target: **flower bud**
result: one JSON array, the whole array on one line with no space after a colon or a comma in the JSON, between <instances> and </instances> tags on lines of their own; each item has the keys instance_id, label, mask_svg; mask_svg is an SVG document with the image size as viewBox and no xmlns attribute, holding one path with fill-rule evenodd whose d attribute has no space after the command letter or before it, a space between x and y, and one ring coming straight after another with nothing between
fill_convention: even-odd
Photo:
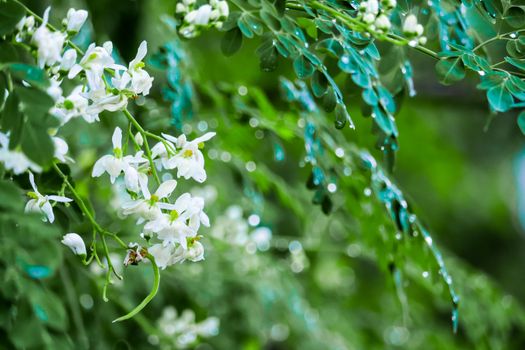
<instances>
[{"instance_id":1,"label":"flower bud","mask_svg":"<svg viewBox=\"0 0 525 350\"><path fill-rule=\"evenodd\" d=\"M378 29L384 31L388 31L391 27L391 23L389 19L386 15L381 14L381 15L376 18L375 25Z\"/></svg>"},{"instance_id":2,"label":"flower bud","mask_svg":"<svg viewBox=\"0 0 525 350\"><path fill-rule=\"evenodd\" d=\"M62 240L61 242L72 250L74 254L84 257L86 256L86 248L83 240L78 234L74 233L69 233L65 235L64 235Z\"/></svg>"},{"instance_id":3,"label":"flower bud","mask_svg":"<svg viewBox=\"0 0 525 350\"><path fill-rule=\"evenodd\" d=\"M224 17L228 17L229 15L229 7L227 1L219 1L217 5L217 8L220 14L220 16Z\"/></svg>"},{"instance_id":4,"label":"flower bud","mask_svg":"<svg viewBox=\"0 0 525 350\"><path fill-rule=\"evenodd\" d=\"M75 10L74 8L70 8L67 14L67 31L70 32L78 32L82 26L85 22L88 16L88 12L84 10Z\"/></svg>"},{"instance_id":5,"label":"flower bud","mask_svg":"<svg viewBox=\"0 0 525 350\"><path fill-rule=\"evenodd\" d=\"M188 249L185 255L185 258L193 262L197 262L203 260L204 258L204 247L200 242L196 241L195 241L192 246L188 247Z\"/></svg>"},{"instance_id":6,"label":"flower bud","mask_svg":"<svg viewBox=\"0 0 525 350\"><path fill-rule=\"evenodd\" d=\"M139 132L137 132L134 137L136 143L140 146L142 146L144 142L144 140L142 134Z\"/></svg>"},{"instance_id":7,"label":"flower bud","mask_svg":"<svg viewBox=\"0 0 525 350\"><path fill-rule=\"evenodd\" d=\"M418 25L417 18L415 15L411 14L407 16L403 25L403 31L405 35L409 35L413 36L418 34Z\"/></svg>"},{"instance_id":8,"label":"flower bud","mask_svg":"<svg viewBox=\"0 0 525 350\"><path fill-rule=\"evenodd\" d=\"M77 51L73 49L69 49L64 52L60 66L61 70L69 71L73 66L76 62L77 56Z\"/></svg>"},{"instance_id":9,"label":"flower bud","mask_svg":"<svg viewBox=\"0 0 525 350\"><path fill-rule=\"evenodd\" d=\"M187 9L185 5L181 3L177 3L176 8L176 13L183 13L187 11Z\"/></svg>"}]
</instances>

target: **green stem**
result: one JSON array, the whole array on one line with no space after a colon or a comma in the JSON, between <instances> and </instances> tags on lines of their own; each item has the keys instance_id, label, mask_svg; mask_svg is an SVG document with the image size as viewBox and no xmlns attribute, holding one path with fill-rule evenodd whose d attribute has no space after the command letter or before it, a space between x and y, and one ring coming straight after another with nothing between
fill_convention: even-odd
<instances>
[{"instance_id":1,"label":"green stem","mask_svg":"<svg viewBox=\"0 0 525 350\"><path fill-rule=\"evenodd\" d=\"M503 34L499 34L483 42L482 42L473 49L473 51L476 51L481 48L495 41L503 39L509 39L504 37L509 36L512 34L517 34L523 32L525 32L525 29L520 29L518 30L517 30L509 32ZM513 39L512 37L511 40Z\"/></svg>"},{"instance_id":2,"label":"green stem","mask_svg":"<svg viewBox=\"0 0 525 350\"><path fill-rule=\"evenodd\" d=\"M67 187L71 192L75 198L75 200L80 209L83 213L88 219L92 225L94 229L104 235L111 236L123 249L128 249L128 247L116 234L106 230L101 227L95 220L93 215L87 207L85 203L80 196L72 184L68 181L68 176L63 173L58 166L54 162L53 166L55 170L62 178Z\"/></svg>"},{"instance_id":3,"label":"green stem","mask_svg":"<svg viewBox=\"0 0 525 350\"><path fill-rule=\"evenodd\" d=\"M78 303L73 284L66 266L62 266L59 270L61 279L63 283L66 294L67 301L71 310L72 318L78 333L78 337L80 341L81 347L83 349L89 349L89 338L86 333L80 309Z\"/></svg>"},{"instance_id":4,"label":"green stem","mask_svg":"<svg viewBox=\"0 0 525 350\"><path fill-rule=\"evenodd\" d=\"M154 280L152 288L150 292L143 301L127 314L118 318L113 321L113 323L123 321L131 318L141 311L150 301L154 298L158 291L160 283L160 275L159 270L154 258L151 254L147 253L146 257L151 263L154 275Z\"/></svg>"},{"instance_id":5,"label":"green stem","mask_svg":"<svg viewBox=\"0 0 525 350\"><path fill-rule=\"evenodd\" d=\"M152 173L155 179L160 186L161 182L156 169L152 156L151 150L149 146L148 139L147 141L148 134L133 116L126 108L123 112L127 118L142 136L144 140L144 145L146 156L148 159Z\"/></svg>"}]
</instances>

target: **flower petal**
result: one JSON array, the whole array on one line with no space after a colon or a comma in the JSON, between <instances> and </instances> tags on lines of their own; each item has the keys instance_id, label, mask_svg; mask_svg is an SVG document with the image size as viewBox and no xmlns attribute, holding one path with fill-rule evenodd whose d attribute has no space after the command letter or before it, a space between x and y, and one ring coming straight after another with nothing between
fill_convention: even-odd
<instances>
[{"instance_id":1,"label":"flower petal","mask_svg":"<svg viewBox=\"0 0 525 350\"><path fill-rule=\"evenodd\" d=\"M167 180L160 185L155 193L156 197L162 198L169 197L170 195L176 187L177 185L177 181L175 180Z\"/></svg>"},{"instance_id":2,"label":"flower petal","mask_svg":"<svg viewBox=\"0 0 525 350\"><path fill-rule=\"evenodd\" d=\"M116 127L112 137L113 148L122 148L122 130L118 127Z\"/></svg>"}]
</instances>

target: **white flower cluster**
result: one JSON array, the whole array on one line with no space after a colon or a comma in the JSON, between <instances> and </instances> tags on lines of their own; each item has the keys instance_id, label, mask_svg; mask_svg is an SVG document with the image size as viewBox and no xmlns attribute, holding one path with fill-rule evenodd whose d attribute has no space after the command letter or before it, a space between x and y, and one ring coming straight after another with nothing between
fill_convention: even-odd
<instances>
[{"instance_id":1,"label":"white flower cluster","mask_svg":"<svg viewBox=\"0 0 525 350\"><path fill-rule=\"evenodd\" d=\"M161 318L157 321L160 332L167 338L173 339L173 343L160 343L160 349L173 349L173 347L180 349L186 349L191 346L195 346L199 338L206 338L218 335L219 331L220 320L216 317L210 317L200 322L195 322L195 313L191 310L184 310L180 316L177 315L177 311L174 307L170 306L164 309Z\"/></svg>"},{"instance_id":2,"label":"white flower cluster","mask_svg":"<svg viewBox=\"0 0 525 350\"><path fill-rule=\"evenodd\" d=\"M396 0L381 0L380 2L377 0L367 0L361 2L359 8L358 18L368 25L368 29L373 32L376 31L381 33L385 33L389 31L392 25L390 19L390 15L393 9L396 5Z\"/></svg>"},{"instance_id":3,"label":"white flower cluster","mask_svg":"<svg viewBox=\"0 0 525 350\"><path fill-rule=\"evenodd\" d=\"M98 47L93 42L89 47L84 55L78 60L78 50L68 45L67 39L78 32L83 25L87 18L88 14L85 10L70 9L67 14L67 18L63 20L63 31L52 31L47 27L50 9L47 8L43 17L43 21L39 27L35 28L35 19L31 16L23 18L18 24L17 40L27 42L35 47L37 52L37 60L40 67L47 69L50 75L51 85L47 91L54 99L56 104L51 112L64 124L73 118L80 117L91 123L98 120L98 116L103 110L112 111L121 110L126 107L129 98L139 95L147 95L152 85L153 78L143 69L145 65L142 61L147 52L147 43L144 41L140 44L137 55L127 67L117 64L112 56L113 44L109 41ZM86 82L75 87L64 97L61 86L64 78L73 79L79 75L86 78Z\"/></svg>"},{"instance_id":4,"label":"white flower cluster","mask_svg":"<svg viewBox=\"0 0 525 350\"><path fill-rule=\"evenodd\" d=\"M144 224L143 232L141 236L149 241L155 237L157 241L148 250L154 257L159 267L163 269L170 265L187 260L194 261L201 261L204 257L204 247L199 241L198 231L201 225L209 226L209 218L204 212L204 199L187 193L181 195L172 203L168 202L170 197L177 185L177 180L169 179L161 183L156 189L154 193L150 193L148 176L151 172L149 160L145 158L143 152L139 151L133 155L127 155L123 154L122 131L118 126L113 133L113 154L103 156L95 163L92 173L92 177L98 177L105 173L109 174L112 184L122 174L127 192L134 194L126 201L120 204L123 215L132 215L138 218L137 224ZM184 134L177 138L170 135L163 134L164 139L152 148L152 159L157 170L170 170L177 169L177 177L203 182L206 178L206 173L204 169L204 158L201 150L204 142L212 138L216 134L211 132L189 142ZM127 259L127 263L139 262L143 257L139 246L133 246Z\"/></svg>"},{"instance_id":5,"label":"white flower cluster","mask_svg":"<svg viewBox=\"0 0 525 350\"><path fill-rule=\"evenodd\" d=\"M396 5L396 0L364 0L359 5L359 10L357 18L366 24L369 31L383 34L388 33L392 26L390 19L392 12ZM409 44L413 46L419 44L424 45L427 40L423 35L424 29L422 25L418 24L417 17L410 13L405 19L402 29L404 35L410 40Z\"/></svg>"},{"instance_id":6,"label":"white flower cluster","mask_svg":"<svg viewBox=\"0 0 525 350\"><path fill-rule=\"evenodd\" d=\"M112 184L122 175L126 189L131 195L121 207L123 214L136 216L140 224L144 223L142 237L154 243L148 250L135 243L130 244L125 264L139 263L149 251L156 259L157 264L162 268L185 260L198 261L204 259L204 248L197 233L201 225L209 226L209 218L204 212L204 199L185 192L172 203L168 200L178 183L171 179L162 182L151 194L148 179L157 170L177 170L177 178L193 179L201 183L205 181L204 156L200 150L206 141L212 138L216 133L208 133L192 141L187 140L185 134L178 137L167 135L157 138L160 142L152 148L152 154L147 157L141 149L133 154L124 154L127 147L123 147L122 130L117 127L112 136L113 154L101 157L94 165L91 176L98 177L107 172ZM80 30L88 16L87 11L70 9L60 31L48 29L50 7L44 13L42 24L36 28L33 16L23 18L17 26L16 40L35 47L38 64L49 74L51 84L47 91L56 103L50 112L64 124L73 118L81 117L89 123L98 121L101 111L117 111L126 108L129 98L149 94L153 79L144 68L143 60L147 52L147 44L144 40L140 45L136 56L127 67L116 63L113 57L113 44L109 41L100 46L92 43L82 57L76 57L81 52L67 40ZM22 152L9 149L9 134L0 134L0 160L5 164L5 168L19 174L30 169L38 173L42 169L26 157ZM224 18L228 11L226 2L220 1L194 10L195 2L186 2L188 23L201 26ZM54 217L51 202L69 202L69 198L58 196L43 196L37 189L32 172L30 181L34 191L27 194L30 198L25 210L44 213L45 220L53 223ZM79 255L85 254L85 247L80 235L72 233L65 235L62 242ZM69 147L64 140L54 136L55 158L62 163L70 159L66 156ZM67 94L63 95L62 82L66 79L75 79L81 82ZM133 139L138 150L143 146L145 136L139 133Z\"/></svg>"},{"instance_id":7,"label":"white flower cluster","mask_svg":"<svg viewBox=\"0 0 525 350\"><path fill-rule=\"evenodd\" d=\"M243 218L243 209L239 206L234 205L227 208L225 214L216 218L211 235L216 238L237 246L245 247L246 251L250 253L254 253L258 250L261 251L265 251L269 249L272 235L272 231L268 228L263 226L258 227L252 230L250 228L249 222Z\"/></svg>"},{"instance_id":8,"label":"white flower cluster","mask_svg":"<svg viewBox=\"0 0 525 350\"><path fill-rule=\"evenodd\" d=\"M427 43L427 38L423 35L424 29L422 25L418 23L417 17L413 14L409 14L405 19L403 26L403 31L404 35L411 39L410 45L414 45L419 44L423 45Z\"/></svg>"},{"instance_id":9,"label":"white flower cluster","mask_svg":"<svg viewBox=\"0 0 525 350\"><path fill-rule=\"evenodd\" d=\"M206 28L213 26L220 29L229 15L229 7L227 1L211 0L209 3L196 7L196 0L181 0L183 1L176 4L176 13L182 16L182 25L179 30L179 33L186 38L191 38L197 36L200 30Z\"/></svg>"}]
</instances>

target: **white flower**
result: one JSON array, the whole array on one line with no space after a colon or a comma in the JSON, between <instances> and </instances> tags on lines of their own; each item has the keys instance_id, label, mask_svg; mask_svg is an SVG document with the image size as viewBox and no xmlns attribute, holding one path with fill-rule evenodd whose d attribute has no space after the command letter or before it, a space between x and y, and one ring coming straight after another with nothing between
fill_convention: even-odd
<instances>
[{"instance_id":1,"label":"white flower","mask_svg":"<svg viewBox=\"0 0 525 350\"><path fill-rule=\"evenodd\" d=\"M173 220L177 219L182 222L188 223L189 228L196 232L199 228L201 224L208 227L210 224L208 216L204 212L204 200L199 197L193 197L188 193L184 193L176 200L174 204L168 204L166 203L162 204L162 209L170 210L169 220Z\"/></svg>"},{"instance_id":2,"label":"white flower","mask_svg":"<svg viewBox=\"0 0 525 350\"><path fill-rule=\"evenodd\" d=\"M375 16L374 14L369 13L365 13L365 15L363 17L363 21L366 23L370 24L374 22L376 17Z\"/></svg>"},{"instance_id":3,"label":"white flower","mask_svg":"<svg viewBox=\"0 0 525 350\"><path fill-rule=\"evenodd\" d=\"M116 178L123 172L126 186L130 191L137 192L139 191L139 175L138 171L134 166L134 165L147 162L147 159L142 157L142 152L140 151L134 156L130 156L130 155L123 157L122 150L122 131L118 126L114 132L112 137L113 149L114 155L106 155L100 158L94 165L92 172L92 177L98 177L107 172L110 176L111 183L114 183Z\"/></svg>"},{"instance_id":4,"label":"white flower","mask_svg":"<svg viewBox=\"0 0 525 350\"><path fill-rule=\"evenodd\" d=\"M74 254L82 256L86 256L86 249L85 244L81 236L80 236L76 233L69 233L65 235L64 235L62 240L61 242L72 250Z\"/></svg>"},{"instance_id":5,"label":"white flower","mask_svg":"<svg viewBox=\"0 0 525 350\"><path fill-rule=\"evenodd\" d=\"M118 93L116 94L107 90L105 87L102 87L98 89L92 89L86 94L83 95L93 102L86 109L86 113L89 115L96 115L98 121L98 114L106 110L112 112L124 109L127 105L128 100L126 96Z\"/></svg>"},{"instance_id":6,"label":"white flower","mask_svg":"<svg viewBox=\"0 0 525 350\"><path fill-rule=\"evenodd\" d=\"M55 102L61 99L62 97L62 92L63 92L60 86L61 86L62 81L58 81L59 76L52 76L50 80L50 85L46 90L47 94L52 97Z\"/></svg>"},{"instance_id":7,"label":"white flower","mask_svg":"<svg viewBox=\"0 0 525 350\"><path fill-rule=\"evenodd\" d=\"M227 1L219 1L217 5L217 8L221 17L228 17L229 15L229 7Z\"/></svg>"},{"instance_id":8,"label":"white flower","mask_svg":"<svg viewBox=\"0 0 525 350\"><path fill-rule=\"evenodd\" d=\"M142 134L139 132L137 132L134 137L136 143L140 146L142 146L144 142L144 140Z\"/></svg>"},{"instance_id":9,"label":"white flower","mask_svg":"<svg viewBox=\"0 0 525 350\"><path fill-rule=\"evenodd\" d=\"M367 3L366 8L366 12L370 14L377 15L379 11L379 4L377 0L368 0Z\"/></svg>"},{"instance_id":10,"label":"white flower","mask_svg":"<svg viewBox=\"0 0 525 350\"><path fill-rule=\"evenodd\" d=\"M376 18L375 22L375 26L379 29L383 31L388 31L391 27L391 23L389 19L386 15L382 14Z\"/></svg>"},{"instance_id":11,"label":"white flower","mask_svg":"<svg viewBox=\"0 0 525 350\"><path fill-rule=\"evenodd\" d=\"M198 182L203 183L206 179L206 173L204 169L204 157L199 148L203 147L203 143L215 136L215 132L209 132L204 135L191 141L187 141L184 134L177 138L177 147L181 149L177 154L168 160L166 168L169 169L177 168L177 176L187 179L192 178ZM168 136L163 134L165 138Z\"/></svg>"},{"instance_id":12,"label":"white flower","mask_svg":"<svg viewBox=\"0 0 525 350\"><path fill-rule=\"evenodd\" d=\"M154 258L156 263L159 268L164 269L171 264L172 256L174 250L174 246L165 246L161 244L155 244L148 249L148 251Z\"/></svg>"},{"instance_id":13,"label":"white flower","mask_svg":"<svg viewBox=\"0 0 525 350\"><path fill-rule=\"evenodd\" d=\"M60 67L61 70L68 71L76 64L77 54L76 50L74 49L69 49L65 51L63 55L62 60Z\"/></svg>"},{"instance_id":14,"label":"white flower","mask_svg":"<svg viewBox=\"0 0 525 350\"><path fill-rule=\"evenodd\" d=\"M41 25L34 33L32 39L37 47L37 51L38 63L41 68L53 65L61 60L61 53L66 37L65 33L50 31L47 26L50 8L49 6L44 13L43 17L43 21Z\"/></svg>"},{"instance_id":15,"label":"white flower","mask_svg":"<svg viewBox=\"0 0 525 350\"><path fill-rule=\"evenodd\" d=\"M72 201L72 199L63 196L47 195L42 195L38 190L34 180L34 175L29 171L29 179L34 192L29 192L28 196L32 198L27 203L25 208L25 212L32 212L43 213L45 216L42 221L49 221L51 224L54 220L54 215L52 206L50 201L67 203Z\"/></svg>"},{"instance_id":16,"label":"white flower","mask_svg":"<svg viewBox=\"0 0 525 350\"><path fill-rule=\"evenodd\" d=\"M16 27L18 31L23 31L24 29L28 31L29 32L33 29L35 24L35 20L33 16L27 16L29 17L24 17L17 23Z\"/></svg>"},{"instance_id":17,"label":"white flower","mask_svg":"<svg viewBox=\"0 0 525 350\"><path fill-rule=\"evenodd\" d=\"M200 6L197 10L194 10L188 13L185 17L185 21L189 24L199 25L203 26L209 24L210 16L211 16L212 8L209 4L205 4L207 5Z\"/></svg>"},{"instance_id":18,"label":"white flower","mask_svg":"<svg viewBox=\"0 0 525 350\"><path fill-rule=\"evenodd\" d=\"M88 84L91 90L95 90L104 89L104 82L102 78L104 73L104 69L108 68L116 70L125 70L125 67L120 65L116 65L111 55L113 47L112 43L108 41L104 43L102 47L97 46L93 43L89 46L85 54L78 64L76 64L69 70L68 78L72 79L78 75L81 71L85 71Z\"/></svg>"},{"instance_id":19,"label":"white flower","mask_svg":"<svg viewBox=\"0 0 525 350\"><path fill-rule=\"evenodd\" d=\"M12 170L15 175L18 175L23 173L29 169L35 172L41 172L42 168L38 165L29 159L23 152L16 150L9 150L9 135L5 133L0 132L0 162L3 163L6 170Z\"/></svg>"},{"instance_id":20,"label":"white flower","mask_svg":"<svg viewBox=\"0 0 525 350\"><path fill-rule=\"evenodd\" d=\"M406 35L415 36L419 36L423 34L423 30L424 30L422 25L418 24L417 17L413 14L409 14L406 18L403 25L403 31Z\"/></svg>"},{"instance_id":21,"label":"white flower","mask_svg":"<svg viewBox=\"0 0 525 350\"><path fill-rule=\"evenodd\" d=\"M177 3L176 8L176 13L183 13L187 11L187 7L182 3Z\"/></svg>"},{"instance_id":22,"label":"white flower","mask_svg":"<svg viewBox=\"0 0 525 350\"><path fill-rule=\"evenodd\" d=\"M84 10L75 10L74 8L70 8L67 13L67 17L66 21L67 25L67 31L70 32L78 32L85 22L88 16L88 12Z\"/></svg>"},{"instance_id":23,"label":"white flower","mask_svg":"<svg viewBox=\"0 0 525 350\"><path fill-rule=\"evenodd\" d=\"M123 215L129 215L134 214L140 217L139 223L141 223L145 220L154 220L161 216L162 212L161 210L166 208L167 203L160 202L163 199L169 197L176 187L178 181L174 180L168 180L161 184L153 195L150 194L147 186L140 186L144 195L144 199L128 202L123 205Z\"/></svg>"},{"instance_id":24,"label":"white flower","mask_svg":"<svg viewBox=\"0 0 525 350\"><path fill-rule=\"evenodd\" d=\"M162 134L165 140L164 142L159 142L151 149L152 157L160 170L163 166L167 170L170 165L169 159L170 157L176 149L175 145L177 141L177 138L166 134Z\"/></svg>"},{"instance_id":25,"label":"white flower","mask_svg":"<svg viewBox=\"0 0 525 350\"><path fill-rule=\"evenodd\" d=\"M89 101L84 95L83 90L84 86L78 86L73 89L70 95L65 98L60 99L57 103L55 107L50 112L60 120L62 125L68 122L70 119L81 116L83 118L89 123L91 123L98 120L98 113L93 113L88 110Z\"/></svg>"},{"instance_id":26,"label":"white flower","mask_svg":"<svg viewBox=\"0 0 525 350\"><path fill-rule=\"evenodd\" d=\"M129 64L128 70L121 75L119 74L114 78L112 80L113 85L119 90L129 90L136 94L148 95L152 85L153 79L148 72L143 69L144 65L143 60L147 53L147 42L143 40L140 45L136 56Z\"/></svg>"},{"instance_id":27,"label":"white flower","mask_svg":"<svg viewBox=\"0 0 525 350\"><path fill-rule=\"evenodd\" d=\"M52 137L54 144L55 149L54 156L57 159L61 162L64 163L67 161L72 161L72 159L66 156L66 155L68 151L68 145L64 139L57 137Z\"/></svg>"},{"instance_id":28,"label":"white flower","mask_svg":"<svg viewBox=\"0 0 525 350\"><path fill-rule=\"evenodd\" d=\"M185 249L187 249L187 238L196 237L196 232L190 228L181 220L177 220L178 216L173 213L167 214L161 214L161 216L154 220L148 222L144 227L146 233L152 232L156 233L158 238L163 241L163 246L180 244Z\"/></svg>"},{"instance_id":29,"label":"white flower","mask_svg":"<svg viewBox=\"0 0 525 350\"><path fill-rule=\"evenodd\" d=\"M183 261L188 260L193 262L197 262L203 260L204 260L204 247L199 241L195 241L185 249L181 246L176 249L174 254L172 258L172 264L185 262Z\"/></svg>"}]
</instances>

